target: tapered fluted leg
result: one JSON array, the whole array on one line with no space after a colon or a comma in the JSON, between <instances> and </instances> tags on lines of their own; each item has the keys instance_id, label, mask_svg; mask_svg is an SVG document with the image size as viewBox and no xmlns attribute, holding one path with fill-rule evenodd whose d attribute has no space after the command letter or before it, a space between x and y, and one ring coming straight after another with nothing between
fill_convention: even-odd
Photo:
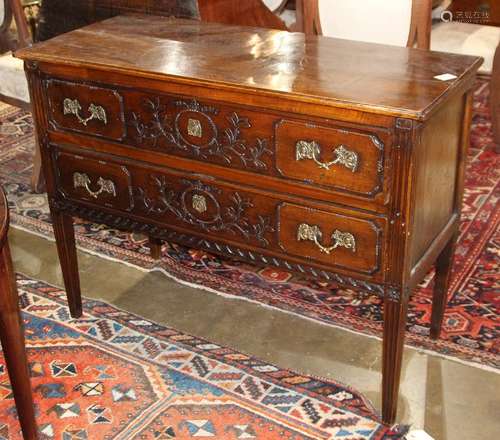
<instances>
[{"instance_id":1,"label":"tapered fluted leg","mask_svg":"<svg viewBox=\"0 0 500 440\"><path fill-rule=\"evenodd\" d=\"M29 375L25 346L23 327L18 302L18 297L8 243L5 243L1 251L0 260L0 337L14 397L18 415L23 434L25 440L37 440L37 431L31 386Z\"/></svg>"},{"instance_id":2,"label":"tapered fluted leg","mask_svg":"<svg viewBox=\"0 0 500 440\"><path fill-rule=\"evenodd\" d=\"M148 244L152 258L158 260L161 258L161 254L162 240L157 239L152 237L149 237L148 242Z\"/></svg>"},{"instance_id":3,"label":"tapered fluted leg","mask_svg":"<svg viewBox=\"0 0 500 440\"><path fill-rule=\"evenodd\" d=\"M393 295L386 294L384 305L384 322L382 384L382 418L384 423L389 424L393 424L396 418L397 407L404 343L408 301L407 295L395 290Z\"/></svg>"},{"instance_id":4,"label":"tapered fluted leg","mask_svg":"<svg viewBox=\"0 0 500 440\"><path fill-rule=\"evenodd\" d=\"M75 241L73 221L71 216L52 209L52 218L55 238L62 272L70 311L72 317L77 318L82 315L82 305L76 248Z\"/></svg>"},{"instance_id":5,"label":"tapered fluted leg","mask_svg":"<svg viewBox=\"0 0 500 440\"><path fill-rule=\"evenodd\" d=\"M430 334L431 338L438 339L440 334L445 310L447 303L447 295L450 282L453 263L453 259L456 243L456 237L453 237L445 247L437 259L435 267L436 269L432 306L431 327Z\"/></svg>"}]
</instances>

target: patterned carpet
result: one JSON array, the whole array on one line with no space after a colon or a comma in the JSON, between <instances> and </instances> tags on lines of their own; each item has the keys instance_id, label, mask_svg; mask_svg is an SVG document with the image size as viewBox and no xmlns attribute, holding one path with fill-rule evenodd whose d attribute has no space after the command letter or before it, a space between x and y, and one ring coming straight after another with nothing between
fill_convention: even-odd
<instances>
[{"instance_id":1,"label":"patterned carpet","mask_svg":"<svg viewBox=\"0 0 500 440\"><path fill-rule=\"evenodd\" d=\"M472 137L466 174L466 188L460 238L442 337L438 342L428 338L431 307L431 293L433 274L429 274L419 290L412 295L407 326L407 345L500 370L500 289L498 261L500 245L499 222L500 156L493 151L490 118L488 108L488 83L479 81L475 97ZM358 332L379 337L382 331L382 301L377 297L340 288L333 283L308 281L290 273L270 267L261 269L242 264L232 263L212 255L169 244L165 245L161 262L150 259L145 237L109 229L100 225L79 221L76 228L78 242L81 248L150 270L162 270L181 281L275 307L279 309ZM11 208L13 225L46 236L51 236L52 232L46 198L42 195L33 195L29 189L30 164L34 145L31 117L19 110L2 104L0 111L0 180L5 186Z\"/></svg>"},{"instance_id":2,"label":"patterned carpet","mask_svg":"<svg viewBox=\"0 0 500 440\"><path fill-rule=\"evenodd\" d=\"M63 290L20 275L18 284L24 316L32 381L41 440L55 439L76 440L188 439L192 438L290 440L327 439L386 440L403 438L402 427L387 428L379 423L372 408L359 393L336 383L295 374L226 348L148 321L102 302L86 300L84 304L84 316L76 321L70 318ZM0 351L0 440L21 440L11 391Z\"/></svg>"}]
</instances>

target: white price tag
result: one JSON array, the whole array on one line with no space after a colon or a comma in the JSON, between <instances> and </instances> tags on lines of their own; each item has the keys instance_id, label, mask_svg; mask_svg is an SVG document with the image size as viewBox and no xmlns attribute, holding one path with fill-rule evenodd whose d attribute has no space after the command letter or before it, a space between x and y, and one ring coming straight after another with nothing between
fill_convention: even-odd
<instances>
[{"instance_id":1,"label":"white price tag","mask_svg":"<svg viewBox=\"0 0 500 440\"><path fill-rule=\"evenodd\" d=\"M453 74L449 73L446 73L439 75L433 77L441 81L447 81L457 79L457 76Z\"/></svg>"}]
</instances>

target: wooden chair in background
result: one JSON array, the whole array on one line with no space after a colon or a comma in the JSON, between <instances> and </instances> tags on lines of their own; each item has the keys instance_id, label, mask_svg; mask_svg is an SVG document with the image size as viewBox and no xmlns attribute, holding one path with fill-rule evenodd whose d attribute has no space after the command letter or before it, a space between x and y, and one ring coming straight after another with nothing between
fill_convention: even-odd
<instances>
[{"instance_id":1,"label":"wooden chair in background","mask_svg":"<svg viewBox=\"0 0 500 440\"><path fill-rule=\"evenodd\" d=\"M247 0L243 1L223 0L197 0L200 20L204 21L239 25L256 26L281 30L287 30L287 27L283 21L266 6L266 0ZM267 0L272 8L277 8L277 10L282 6L283 0L279 5L277 1Z\"/></svg>"},{"instance_id":2,"label":"wooden chair in background","mask_svg":"<svg viewBox=\"0 0 500 440\"><path fill-rule=\"evenodd\" d=\"M477 73L491 75L493 71L493 62L495 51L500 41L500 27L491 25L487 18L483 23L475 23L471 21L463 15L446 10L442 17L438 18L432 28L431 37L431 50L460 54L480 56L484 57L484 62Z\"/></svg>"},{"instance_id":3,"label":"wooden chair in background","mask_svg":"<svg viewBox=\"0 0 500 440\"><path fill-rule=\"evenodd\" d=\"M297 21L300 25L300 29L307 34L321 35L338 38L392 45L415 47L426 49L430 48L430 36L432 0L365 0L361 3L348 0L297 0Z\"/></svg>"},{"instance_id":4,"label":"wooden chair in background","mask_svg":"<svg viewBox=\"0 0 500 440\"><path fill-rule=\"evenodd\" d=\"M12 12L10 8L10 3L3 1L5 2L0 2L0 48L9 47L7 36L12 19Z\"/></svg>"},{"instance_id":5,"label":"wooden chair in background","mask_svg":"<svg viewBox=\"0 0 500 440\"><path fill-rule=\"evenodd\" d=\"M8 206L4 192L0 188L0 339L22 430L24 440L37 440L37 431L31 386L26 355L22 321L20 315L15 275L12 264L7 236L9 224ZM26 109L30 109L28 88L22 62L13 58L9 52L0 56L0 100ZM17 21L25 18L20 3L11 4L8 0L0 0L0 35L6 36L9 30L13 15ZM31 43L31 39L26 22L26 27L21 26L18 35L19 43L25 46Z\"/></svg>"},{"instance_id":6,"label":"wooden chair in background","mask_svg":"<svg viewBox=\"0 0 500 440\"><path fill-rule=\"evenodd\" d=\"M0 75L2 79L0 82L0 100L26 109L30 109L30 103L27 81L24 74L23 63L12 57L11 52L7 52L0 55ZM16 22L17 36L18 43L16 49L28 46L33 42L29 31L28 24L19 0L0 0L0 33L5 41L8 37L8 34L13 16Z\"/></svg>"},{"instance_id":7,"label":"wooden chair in background","mask_svg":"<svg viewBox=\"0 0 500 440\"><path fill-rule=\"evenodd\" d=\"M445 14L439 17L432 29L431 38L431 49L446 52L482 56L485 60L479 70L480 74L491 76L490 89L490 106L492 118L492 126L496 151L500 154L500 2L496 0L486 0L482 2L467 0L443 0L445 5Z\"/></svg>"},{"instance_id":8,"label":"wooden chair in background","mask_svg":"<svg viewBox=\"0 0 500 440\"><path fill-rule=\"evenodd\" d=\"M104 0L44 0L42 4L39 31L40 40L45 40L69 31L119 14L130 13L136 13L172 16L187 18L197 18L203 21L210 21L222 23L263 27L285 30L286 26L276 14L280 12L288 0L246 0L242 1L228 0Z\"/></svg>"},{"instance_id":9,"label":"wooden chair in background","mask_svg":"<svg viewBox=\"0 0 500 440\"><path fill-rule=\"evenodd\" d=\"M37 440L37 430L34 407L26 354L22 320L20 314L15 274L12 264L7 236L9 225L8 205L3 191L0 187L0 339L15 401L19 420L25 440Z\"/></svg>"},{"instance_id":10,"label":"wooden chair in background","mask_svg":"<svg viewBox=\"0 0 500 440\"><path fill-rule=\"evenodd\" d=\"M2 79L0 82L0 101L22 108L26 110L31 110L30 100L27 82L22 61L13 57L10 51L0 55L0 76ZM16 46L12 49L17 49L31 45L33 40L29 29L29 25L20 0L0 0L0 18L3 14L4 19L0 27L1 35L6 36L13 16L16 25L17 39ZM38 149L36 147L31 181L31 185L34 191L39 192L43 187L43 179L41 171L41 163Z\"/></svg>"},{"instance_id":11,"label":"wooden chair in background","mask_svg":"<svg viewBox=\"0 0 500 440\"><path fill-rule=\"evenodd\" d=\"M459 21L461 16L457 16L456 8L449 11L454 16L446 12L442 20L438 18L436 23L432 25L432 12L433 6L443 5L439 12L447 11L447 7L454 5L448 0L364 0L361 7L359 3L346 0L297 0L297 14L298 28L306 33L371 42L421 48L459 54L482 56L485 61L478 72L491 77L491 95L490 104L494 137L497 149L500 153L500 27L489 25L488 20L481 24Z\"/></svg>"}]
</instances>

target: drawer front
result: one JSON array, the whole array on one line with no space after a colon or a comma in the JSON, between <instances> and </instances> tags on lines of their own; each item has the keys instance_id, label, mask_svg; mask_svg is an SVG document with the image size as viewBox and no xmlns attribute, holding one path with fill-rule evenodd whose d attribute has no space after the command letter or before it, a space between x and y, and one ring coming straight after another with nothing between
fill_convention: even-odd
<instances>
[{"instance_id":1,"label":"drawer front","mask_svg":"<svg viewBox=\"0 0 500 440\"><path fill-rule=\"evenodd\" d=\"M74 200L81 200L101 206L127 211L133 210L133 199L131 191L131 177L127 168L119 164L105 160L96 159L60 151L54 152L55 175L57 187L64 197Z\"/></svg>"},{"instance_id":2,"label":"drawer front","mask_svg":"<svg viewBox=\"0 0 500 440\"><path fill-rule=\"evenodd\" d=\"M77 132L119 141L125 137L125 128L122 97L117 91L105 88L56 80L47 80L46 85L50 121L55 128Z\"/></svg>"},{"instance_id":3,"label":"drawer front","mask_svg":"<svg viewBox=\"0 0 500 440\"><path fill-rule=\"evenodd\" d=\"M328 212L294 204L284 203L279 206L278 215L278 238L281 249L288 254L302 257L331 266L354 269L359 272L371 274L380 270L380 261L382 230L374 221L363 219L337 213Z\"/></svg>"},{"instance_id":4,"label":"drawer front","mask_svg":"<svg viewBox=\"0 0 500 440\"><path fill-rule=\"evenodd\" d=\"M361 132L344 126L340 128L326 127L297 120L283 120L280 116L224 105L203 103L191 98L178 98L166 96L153 96L135 92L130 92L124 95L128 129L127 142L140 148L146 148L250 171L317 185L371 199L383 191L384 165L384 142L389 136L384 132Z\"/></svg>"},{"instance_id":5,"label":"drawer front","mask_svg":"<svg viewBox=\"0 0 500 440\"><path fill-rule=\"evenodd\" d=\"M277 167L283 176L304 181L371 198L383 191L384 171L384 144L376 133L369 133L346 129L314 125L295 121L285 120L276 125L276 161Z\"/></svg>"},{"instance_id":6,"label":"drawer front","mask_svg":"<svg viewBox=\"0 0 500 440\"><path fill-rule=\"evenodd\" d=\"M304 201L299 199L293 204L283 201L279 194L263 192L214 180L208 176L193 175L166 168L159 168L107 159L101 160L55 149L56 164L63 196L82 201L95 206L103 206L129 212L134 217L206 238L244 246L284 257L292 256L297 260L325 268L340 268L348 272L374 275L380 268L382 231L385 227L385 219L364 214L355 215L344 209L327 207L323 210L313 209Z\"/></svg>"}]
</instances>

